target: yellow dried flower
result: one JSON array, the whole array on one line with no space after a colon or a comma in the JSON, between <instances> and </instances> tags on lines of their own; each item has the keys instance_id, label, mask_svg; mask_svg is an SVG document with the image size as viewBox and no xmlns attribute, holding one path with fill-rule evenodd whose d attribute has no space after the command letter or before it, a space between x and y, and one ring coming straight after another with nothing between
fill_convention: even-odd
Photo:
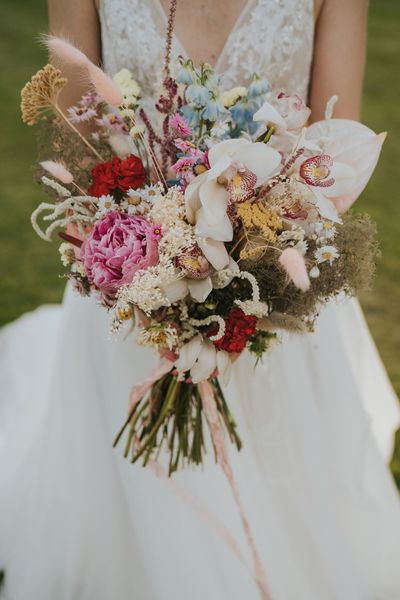
<instances>
[{"instance_id":1,"label":"yellow dried flower","mask_svg":"<svg viewBox=\"0 0 400 600\"><path fill-rule=\"evenodd\" d=\"M47 64L46 66L38 71L24 87L21 92L21 106L22 120L29 125L33 125L37 123L40 118L42 113L54 107L57 103L58 98L60 91L67 85L68 80L61 75L61 71L57 69L51 64Z\"/></svg>"},{"instance_id":2,"label":"yellow dried flower","mask_svg":"<svg viewBox=\"0 0 400 600\"><path fill-rule=\"evenodd\" d=\"M261 233L264 239L272 243L276 241L276 232L282 228L282 221L279 215L267 207L261 202L253 202L247 201L237 205L237 215L241 220L245 229L250 231L255 230Z\"/></svg>"}]
</instances>

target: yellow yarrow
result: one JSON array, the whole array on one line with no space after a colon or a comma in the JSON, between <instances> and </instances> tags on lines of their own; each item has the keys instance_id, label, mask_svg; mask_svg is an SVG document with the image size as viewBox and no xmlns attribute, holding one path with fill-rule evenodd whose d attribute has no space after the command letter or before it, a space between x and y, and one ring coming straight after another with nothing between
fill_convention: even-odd
<instances>
[{"instance_id":1,"label":"yellow yarrow","mask_svg":"<svg viewBox=\"0 0 400 600\"><path fill-rule=\"evenodd\" d=\"M246 230L252 231L256 230L262 235L264 239L272 243L276 241L276 231L282 229L282 221L279 215L268 208L261 202L253 202L247 201L237 205L237 214Z\"/></svg>"}]
</instances>

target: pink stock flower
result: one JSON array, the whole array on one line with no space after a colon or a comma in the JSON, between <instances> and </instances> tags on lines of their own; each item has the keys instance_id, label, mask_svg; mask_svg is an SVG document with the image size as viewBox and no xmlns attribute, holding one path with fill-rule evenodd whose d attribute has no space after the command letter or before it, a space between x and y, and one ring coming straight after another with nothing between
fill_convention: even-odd
<instances>
[{"instance_id":1,"label":"pink stock flower","mask_svg":"<svg viewBox=\"0 0 400 600\"><path fill-rule=\"evenodd\" d=\"M294 130L301 129L306 123L311 113L311 109L309 109L298 95L287 95L282 91L277 98L277 109L284 119L288 130Z\"/></svg>"},{"instance_id":2,"label":"pink stock flower","mask_svg":"<svg viewBox=\"0 0 400 600\"><path fill-rule=\"evenodd\" d=\"M187 140L184 140L180 138L178 138L174 140L174 142L175 146L182 152L186 154L187 153L198 158L202 158L204 154L201 150L200 150L191 142Z\"/></svg>"},{"instance_id":3,"label":"pink stock flower","mask_svg":"<svg viewBox=\"0 0 400 600\"><path fill-rule=\"evenodd\" d=\"M89 281L93 284L104 294L115 294L120 286L130 283L137 271L153 266L158 263L158 244L153 232L154 226L141 216L132 216L116 211L110 211L102 220L97 222L81 248L82 258Z\"/></svg>"},{"instance_id":4,"label":"pink stock flower","mask_svg":"<svg viewBox=\"0 0 400 600\"><path fill-rule=\"evenodd\" d=\"M181 136L193 136L193 131L186 120L178 113L174 114L172 117L170 123L172 129L176 130Z\"/></svg>"},{"instance_id":5,"label":"pink stock flower","mask_svg":"<svg viewBox=\"0 0 400 600\"><path fill-rule=\"evenodd\" d=\"M186 156L179 158L176 162L172 167L178 177L188 182L192 181L195 176L193 169L197 162L197 158L193 156Z\"/></svg>"}]
</instances>

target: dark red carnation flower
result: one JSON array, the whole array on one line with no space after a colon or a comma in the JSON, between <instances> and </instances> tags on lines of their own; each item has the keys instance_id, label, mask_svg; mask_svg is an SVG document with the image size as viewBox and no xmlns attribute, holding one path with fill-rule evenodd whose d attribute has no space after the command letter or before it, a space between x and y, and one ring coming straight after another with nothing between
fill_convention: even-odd
<instances>
[{"instance_id":1,"label":"dark red carnation flower","mask_svg":"<svg viewBox=\"0 0 400 600\"><path fill-rule=\"evenodd\" d=\"M111 161L105 162L95 166L92 170L92 184L89 190L89 194L98 197L112 193L116 190L124 192L131 188L135 189L144 185L146 176L142 161L138 156L130 155L123 159L116 156Z\"/></svg>"},{"instance_id":2,"label":"dark red carnation flower","mask_svg":"<svg viewBox=\"0 0 400 600\"><path fill-rule=\"evenodd\" d=\"M245 348L248 340L256 331L257 317L245 314L240 308L234 308L229 312L228 316L225 320L226 329L223 338L213 342L218 350L224 350L231 353L241 353ZM218 330L218 325L209 332L209 336L215 335Z\"/></svg>"}]
</instances>

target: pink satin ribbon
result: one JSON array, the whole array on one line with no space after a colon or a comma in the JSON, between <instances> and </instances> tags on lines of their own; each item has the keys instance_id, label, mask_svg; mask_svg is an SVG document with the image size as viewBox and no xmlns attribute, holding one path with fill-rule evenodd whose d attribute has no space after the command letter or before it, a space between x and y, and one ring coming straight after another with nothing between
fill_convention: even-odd
<instances>
[{"instance_id":1,"label":"pink satin ribbon","mask_svg":"<svg viewBox=\"0 0 400 600\"><path fill-rule=\"evenodd\" d=\"M210 427L211 436L218 460L231 488L235 502L237 506L245 535L253 558L253 575L260 592L262 600L272 600L264 570L262 564L241 499L237 483L235 479L225 446L225 440L219 417L213 388L207 380L198 384L204 412ZM247 567L246 562L236 540L222 522L206 505L171 478L162 466L152 459L148 464L157 477L163 478L173 490L177 494L195 510L225 542L238 559ZM174 363L169 357L163 357L147 379L133 388L130 395L129 411L131 411L151 388L154 383L173 368ZM136 438L136 444L140 446L140 441Z\"/></svg>"},{"instance_id":2,"label":"pink satin ribbon","mask_svg":"<svg viewBox=\"0 0 400 600\"><path fill-rule=\"evenodd\" d=\"M174 362L169 358L165 356L161 358L158 364L149 377L141 383L133 387L130 394L129 405L129 412L131 412L134 408L151 388L160 378L168 373L174 366Z\"/></svg>"},{"instance_id":3,"label":"pink satin ribbon","mask_svg":"<svg viewBox=\"0 0 400 600\"><path fill-rule=\"evenodd\" d=\"M224 435L221 426L213 388L209 381L204 381L198 384L198 385L204 411L210 427L211 436L215 449L218 461L227 479L232 491L235 502L237 506L245 535L253 558L254 576L263 600L272 600L263 566L256 546L249 522L244 508L241 499L238 486L234 476L233 472L226 449Z\"/></svg>"}]
</instances>

